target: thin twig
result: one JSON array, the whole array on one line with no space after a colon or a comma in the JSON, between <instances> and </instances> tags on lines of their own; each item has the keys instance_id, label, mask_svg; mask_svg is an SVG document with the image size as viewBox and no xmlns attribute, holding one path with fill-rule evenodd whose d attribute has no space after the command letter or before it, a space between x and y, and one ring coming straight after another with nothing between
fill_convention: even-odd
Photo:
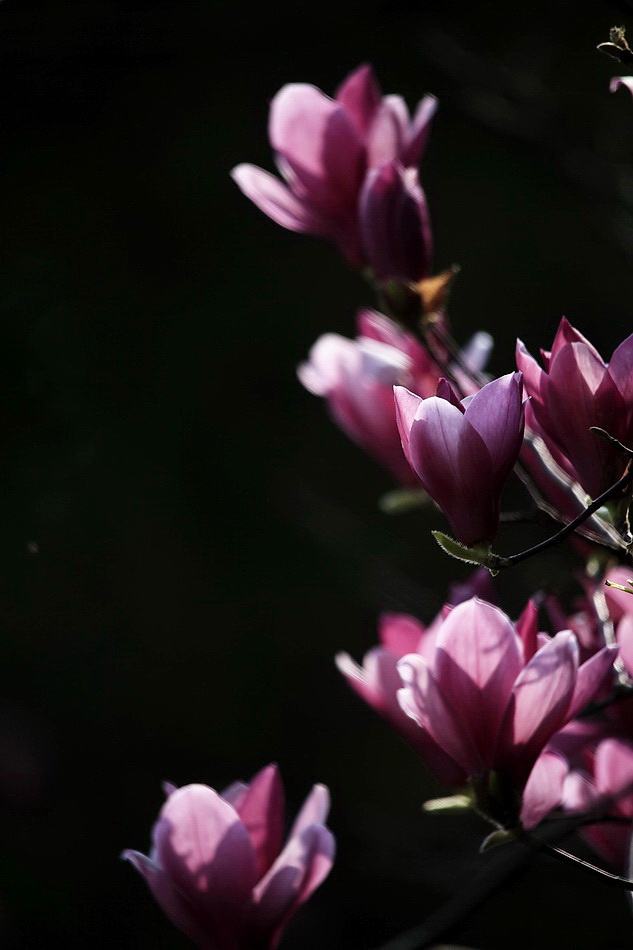
<instances>
[{"instance_id":1,"label":"thin twig","mask_svg":"<svg viewBox=\"0 0 633 950\"><path fill-rule=\"evenodd\" d=\"M621 478L591 503L586 509L554 535L519 553L505 557L491 554L490 563L486 565L494 570L511 567L561 542L570 535L592 515L607 502L622 493L629 485L633 477L633 470L629 462Z\"/></svg>"}]
</instances>

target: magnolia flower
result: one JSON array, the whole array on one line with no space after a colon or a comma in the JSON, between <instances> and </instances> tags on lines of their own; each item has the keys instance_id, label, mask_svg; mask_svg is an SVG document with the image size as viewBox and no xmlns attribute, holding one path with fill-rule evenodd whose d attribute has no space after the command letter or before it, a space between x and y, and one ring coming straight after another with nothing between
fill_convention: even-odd
<instances>
[{"instance_id":1,"label":"magnolia flower","mask_svg":"<svg viewBox=\"0 0 633 950\"><path fill-rule=\"evenodd\" d=\"M521 341L517 341L517 368L522 371L526 391L530 398L535 421L545 441L558 455L558 460L590 497L596 498L620 478L628 461L618 449L589 430L598 426L626 445L633 441L633 334L618 346L607 365L590 342L563 318L553 343L551 353L542 352L543 370L529 353Z\"/></svg>"},{"instance_id":2,"label":"magnolia flower","mask_svg":"<svg viewBox=\"0 0 633 950\"><path fill-rule=\"evenodd\" d=\"M122 856L131 862L145 878L151 892L169 919L202 950L274 950L290 917L328 875L334 859L334 837L324 824L330 803L326 787L316 784L304 804L282 849L284 802L283 787L276 766L272 765L259 772L248 786L239 781L220 794L207 786L195 784L176 789L168 786L168 798L153 829L153 846L149 857L136 851L125 851Z\"/></svg>"},{"instance_id":3,"label":"magnolia flower","mask_svg":"<svg viewBox=\"0 0 633 950\"><path fill-rule=\"evenodd\" d=\"M283 181L267 172L250 164L239 164L231 174L241 190L266 214L285 228L327 238L335 242L353 267L362 267L365 262L357 219L359 197L367 172L395 159L406 167L417 166L425 147L431 120L437 101L429 95L420 102L411 121L405 102L398 96L382 97L371 67L364 64L347 78L332 99L310 84L290 84L283 87L272 100L270 111L269 136Z\"/></svg>"},{"instance_id":4,"label":"magnolia flower","mask_svg":"<svg viewBox=\"0 0 633 950\"><path fill-rule=\"evenodd\" d=\"M402 614L385 614L380 618L379 625L380 646L372 648L364 657L361 667L346 653L339 653L336 658L337 667L353 690L393 727L420 756L443 784L453 789L464 785L467 777L463 769L437 744L428 731L422 728L411 719L400 706L398 695L402 682L397 668L399 659L412 652L427 657L432 653L437 632L442 622L442 614L438 616L427 629L415 618Z\"/></svg>"},{"instance_id":5,"label":"magnolia flower","mask_svg":"<svg viewBox=\"0 0 633 950\"><path fill-rule=\"evenodd\" d=\"M326 399L331 414L338 426L355 442L371 455L403 486L415 487L420 485L404 455L396 421L393 388L395 384L405 385L422 396L430 395L436 391L440 370L421 343L384 315L372 310L361 310L357 316L358 335L355 341L332 333L321 336L310 350L309 359L298 367L298 377L307 390ZM488 334L477 333L464 352L464 359L469 359L475 370L481 369L492 344Z\"/></svg>"},{"instance_id":6,"label":"magnolia flower","mask_svg":"<svg viewBox=\"0 0 633 950\"><path fill-rule=\"evenodd\" d=\"M460 401L446 380L440 380L435 397L422 398L401 387L395 389L397 419L404 452L423 487L445 513L458 540L465 545L491 541L497 534L501 491L517 459L523 436L524 414L520 372L503 376L487 384L471 398Z\"/></svg>"},{"instance_id":7,"label":"magnolia flower","mask_svg":"<svg viewBox=\"0 0 633 950\"><path fill-rule=\"evenodd\" d=\"M439 628L432 654L428 659L415 652L400 659L398 669L405 685L399 696L403 710L442 747L470 778L479 807L501 826L513 827L520 819L522 793L540 754L554 734L578 714L599 691L610 674L616 649L607 646L585 663L579 666L577 640L570 631L562 631L550 639L538 635L534 614L528 613L516 627L500 609L474 598L453 608Z\"/></svg>"}]
</instances>

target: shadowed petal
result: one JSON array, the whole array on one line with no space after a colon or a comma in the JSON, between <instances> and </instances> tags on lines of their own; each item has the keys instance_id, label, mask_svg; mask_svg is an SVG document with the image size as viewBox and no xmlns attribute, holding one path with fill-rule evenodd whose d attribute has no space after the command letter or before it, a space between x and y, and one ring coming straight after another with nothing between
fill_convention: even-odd
<instances>
[{"instance_id":1,"label":"shadowed petal","mask_svg":"<svg viewBox=\"0 0 633 950\"><path fill-rule=\"evenodd\" d=\"M254 893L255 905L252 918L257 933L266 933L269 929L272 935L270 949L274 950L287 922L297 909L323 881L331 869L334 860L335 844L333 836L327 828L317 824L303 828L301 833L291 838L268 873L256 887Z\"/></svg>"},{"instance_id":2,"label":"shadowed petal","mask_svg":"<svg viewBox=\"0 0 633 950\"><path fill-rule=\"evenodd\" d=\"M496 755L503 757L506 753L517 762L519 771L523 771L538 754L556 730L564 724L574 688L578 666L578 644L573 634L568 631L559 632L537 652L518 676L499 739L499 747Z\"/></svg>"},{"instance_id":3,"label":"shadowed petal","mask_svg":"<svg viewBox=\"0 0 633 950\"><path fill-rule=\"evenodd\" d=\"M569 769L568 764L564 758L556 753L545 751L538 758L530 774L523 793L521 812L520 816L523 827L528 830L537 825L550 812L561 804L563 795L563 786Z\"/></svg>"},{"instance_id":4,"label":"shadowed petal","mask_svg":"<svg viewBox=\"0 0 633 950\"><path fill-rule=\"evenodd\" d=\"M284 825L284 791L278 769L275 765L269 765L258 773L251 781L245 794L237 804L236 810L253 843L257 861L257 876L261 877L269 868L278 854L282 845Z\"/></svg>"},{"instance_id":5,"label":"shadowed petal","mask_svg":"<svg viewBox=\"0 0 633 950\"><path fill-rule=\"evenodd\" d=\"M201 950L215 950L219 946L231 946L229 933L224 933L220 917L217 922L216 926L175 888L168 876L148 857L136 851L126 849L121 856L124 860L128 860L143 876L154 898L170 921Z\"/></svg>"},{"instance_id":6,"label":"shadowed petal","mask_svg":"<svg viewBox=\"0 0 633 950\"><path fill-rule=\"evenodd\" d=\"M363 64L348 76L339 87L335 94L335 99L348 110L362 135L366 134L369 130L375 114L381 102L381 94L371 65Z\"/></svg>"},{"instance_id":7,"label":"shadowed petal","mask_svg":"<svg viewBox=\"0 0 633 950\"><path fill-rule=\"evenodd\" d=\"M248 898L257 878L255 851L250 838L233 807L222 799L214 790L202 785L189 785L174 792L164 805L154 831L154 853L156 862L182 891L189 893L205 893L208 901L215 904L243 904Z\"/></svg>"}]
</instances>

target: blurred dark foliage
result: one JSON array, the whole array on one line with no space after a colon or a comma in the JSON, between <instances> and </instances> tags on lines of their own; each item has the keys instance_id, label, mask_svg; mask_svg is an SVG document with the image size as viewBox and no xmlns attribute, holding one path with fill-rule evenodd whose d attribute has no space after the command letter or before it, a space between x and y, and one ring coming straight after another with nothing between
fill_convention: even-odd
<instances>
[{"instance_id":1,"label":"blurred dark foliage","mask_svg":"<svg viewBox=\"0 0 633 950\"><path fill-rule=\"evenodd\" d=\"M428 512L389 520L375 506L390 481L328 422L322 405L299 388L293 370L321 331L352 332L355 307L372 302L367 288L324 244L283 231L250 206L227 176L239 160L272 167L266 136L267 102L285 81L310 81L329 92L361 61L373 61L386 91L402 92L411 104L431 90L442 103L422 175L434 217L437 267L462 265L450 312L459 340L481 327L496 335L494 372L510 371L516 334L532 349L548 345L563 312L608 355L631 326L630 287L633 246L633 103L624 91L610 97L607 83L619 66L594 51L613 25L633 21L632 2L304 2L4 0L0 7L0 196L4 241L0 308L0 643L0 937L3 948L53 949L186 947L186 941L163 920L141 882L117 857L124 847L146 848L165 779L222 786L277 759L295 809L314 780L331 785L340 858L332 878L289 927L285 947L369 948L428 916L481 872L478 843L487 831L477 819L422 816L420 801L441 791L412 754L350 694L333 668L332 654L345 648L358 657L373 644L379 610L406 610L430 621L460 569L438 556L428 533L441 516ZM442 939L481 948L630 947L632 923L624 897L542 857L530 868L515 872L487 903ZM575 561L561 552L500 580L501 603L515 616L529 594L545 582L573 596ZM510 553L521 542L509 530L498 545Z\"/></svg>"}]
</instances>

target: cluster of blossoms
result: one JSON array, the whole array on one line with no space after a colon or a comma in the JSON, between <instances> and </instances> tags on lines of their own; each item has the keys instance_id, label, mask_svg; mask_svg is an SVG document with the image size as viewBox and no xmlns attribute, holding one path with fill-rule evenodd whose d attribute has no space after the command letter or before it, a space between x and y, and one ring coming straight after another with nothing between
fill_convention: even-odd
<instances>
[{"instance_id":1,"label":"cluster of blossoms","mask_svg":"<svg viewBox=\"0 0 633 950\"><path fill-rule=\"evenodd\" d=\"M633 479L633 335L621 342L607 363L583 334L563 318L549 351L542 350L540 362L517 340L516 367L495 380L483 375L492 340L479 332L461 349L453 340L446 308L450 271L432 277L430 220L418 173L436 106L434 97L423 98L412 120L400 96L382 96L370 66L361 66L344 81L332 100L310 84L286 85L271 102L269 134L281 179L251 165L239 165L232 174L242 191L278 225L334 241L347 263L373 281L382 309L359 311L355 340L331 333L321 337L297 372L304 387L324 399L337 426L384 467L403 493L433 502L444 515L454 537L434 532L448 554L481 566L428 627L407 614L387 614L380 619L380 645L368 651L361 667L343 652L336 664L356 693L392 725L456 798L471 804L499 833L521 839L546 820L578 818L587 841L604 860L623 871L633 818L633 599L626 560L631 546L628 518ZM329 873L335 849L326 825L327 791L316 785L282 849L283 793L277 770L270 765L247 786L239 783L220 794L202 785L172 788L154 830L153 853L126 852L169 918L202 949L275 948L289 917ZM489 576L568 538L583 561L579 602L569 609L554 593L535 595L514 623L496 603ZM528 490L532 515L548 520L551 534L535 547L504 558L491 549L499 532L502 492L514 471Z\"/></svg>"}]
</instances>

